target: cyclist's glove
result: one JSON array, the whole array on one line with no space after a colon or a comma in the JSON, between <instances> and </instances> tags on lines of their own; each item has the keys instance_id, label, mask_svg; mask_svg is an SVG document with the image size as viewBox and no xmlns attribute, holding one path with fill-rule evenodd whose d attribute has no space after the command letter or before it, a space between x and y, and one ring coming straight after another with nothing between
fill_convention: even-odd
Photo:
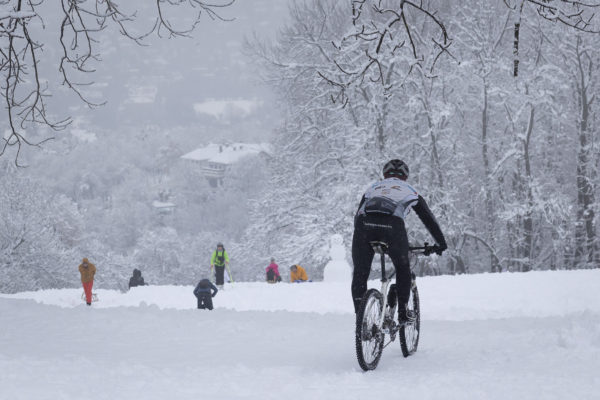
<instances>
[{"instance_id":1,"label":"cyclist's glove","mask_svg":"<svg viewBox=\"0 0 600 400\"><path fill-rule=\"evenodd\" d=\"M439 256L441 256L443 252L447 249L447 245L445 243L440 245L435 246L435 250L433 251Z\"/></svg>"},{"instance_id":2,"label":"cyclist's glove","mask_svg":"<svg viewBox=\"0 0 600 400\"><path fill-rule=\"evenodd\" d=\"M424 249L423 251L423 255L428 256L432 254L437 252L438 245L428 245L428 243L425 243Z\"/></svg>"}]
</instances>

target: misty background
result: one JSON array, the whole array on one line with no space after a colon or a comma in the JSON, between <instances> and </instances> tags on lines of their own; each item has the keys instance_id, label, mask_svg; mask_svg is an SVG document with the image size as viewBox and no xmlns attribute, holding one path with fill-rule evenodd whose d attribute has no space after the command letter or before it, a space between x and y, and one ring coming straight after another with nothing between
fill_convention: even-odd
<instances>
[{"instance_id":1,"label":"misty background","mask_svg":"<svg viewBox=\"0 0 600 400\"><path fill-rule=\"evenodd\" d=\"M396 52L404 31L382 42L378 73L363 56L373 54L372 43L351 35L362 26L378 26L387 17L365 11L356 24L350 2L327 0L239 0L218 12L227 21L205 17L188 38L147 37L142 47L120 35L115 25L97 34L100 55L85 91L92 101L105 104L91 109L63 87L57 73L58 46L48 39L40 64L49 84L51 113L56 117L73 116L73 123L60 133L41 127L26 131L32 141L55 137L40 147L24 147L18 156L21 168L15 167L16 149L11 147L0 159L0 292L79 286L78 264L84 256L97 266L96 286L124 289L133 268L141 269L150 284L190 284L208 275L210 254L218 242L225 243L235 280L262 280L271 256L283 267L298 263L307 269L310 279L320 280L329 256L329 239L333 233L341 233L349 250L354 213L366 185L379 178L382 165L390 158L403 158L411 168L411 182L429 202L449 242L449 252L417 266L420 274L495 272L599 267L600 243L597 237L600 115L596 106L600 75L599 36L541 18L537 9L529 3L521 15L520 75L515 78L512 27L516 12L503 2L475 1L463 7L433 0L426 5L442 19L453 43L440 58L430 38L440 39L439 28L420 12L408 12L422 66L416 68L411 50ZM272 150L231 165L220 185L212 186L197 166L180 156L212 143L235 143L269 143ZM32 24L32 32L51 37L60 13L46 2L45 26ZM414 216L409 217L410 236L414 242L432 241ZM140 0L126 3L139 11L140 30L151 21L151 7ZM175 10L172 20L185 25L189 17ZM156 208L156 200L175 205L168 213ZM0 131L8 129L2 113Z\"/></svg>"}]
</instances>

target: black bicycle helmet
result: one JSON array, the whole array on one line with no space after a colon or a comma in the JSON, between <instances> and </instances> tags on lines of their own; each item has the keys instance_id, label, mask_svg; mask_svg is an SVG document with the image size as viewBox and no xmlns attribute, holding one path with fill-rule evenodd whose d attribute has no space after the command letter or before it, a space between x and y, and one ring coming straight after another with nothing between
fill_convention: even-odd
<instances>
[{"instance_id":1,"label":"black bicycle helmet","mask_svg":"<svg viewBox=\"0 0 600 400\"><path fill-rule=\"evenodd\" d=\"M394 159L389 161L384 165L383 170L383 174L385 178L392 177L397 177L406 179L409 175L409 168L407 164L403 161L398 159Z\"/></svg>"}]
</instances>

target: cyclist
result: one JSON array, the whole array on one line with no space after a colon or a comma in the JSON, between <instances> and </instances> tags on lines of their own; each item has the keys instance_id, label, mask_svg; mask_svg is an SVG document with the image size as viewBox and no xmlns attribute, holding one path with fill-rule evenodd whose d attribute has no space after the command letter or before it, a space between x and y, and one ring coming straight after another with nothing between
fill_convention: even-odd
<instances>
[{"instance_id":1,"label":"cyclist","mask_svg":"<svg viewBox=\"0 0 600 400\"><path fill-rule=\"evenodd\" d=\"M408 255L409 249L407 233L405 228L404 219L412 207L436 242L437 246L436 254L440 255L448 248L443 234L436 220L424 199L406 181L409 175L409 169L406 163L397 159L393 159L385 164L383 168L384 179L371 185L362 198L355 216L352 249L352 256L354 267L352 283L352 295L356 314L362 298L367 289L367 281L369 276L374 255L374 251L370 244L371 241L381 241L388 244L388 253L396 270L395 294L399 305L398 310L399 320L401 324L408 320L406 305L410 297L411 275ZM391 300L391 307L396 302Z\"/></svg>"}]
</instances>

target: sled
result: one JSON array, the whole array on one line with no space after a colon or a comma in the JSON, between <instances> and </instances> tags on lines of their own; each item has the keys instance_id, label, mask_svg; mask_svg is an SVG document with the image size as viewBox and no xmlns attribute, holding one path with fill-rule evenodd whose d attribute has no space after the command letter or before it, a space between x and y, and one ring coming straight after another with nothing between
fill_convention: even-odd
<instances>
[{"instance_id":1,"label":"sled","mask_svg":"<svg viewBox=\"0 0 600 400\"><path fill-rule=\"evenodd\" d=\"M96 302L99 301L98 297L96 293L92 293L92 302ZM86 299L85 292L82 292L81 298L85 303Z\"/></svg>"}]
</instances>

